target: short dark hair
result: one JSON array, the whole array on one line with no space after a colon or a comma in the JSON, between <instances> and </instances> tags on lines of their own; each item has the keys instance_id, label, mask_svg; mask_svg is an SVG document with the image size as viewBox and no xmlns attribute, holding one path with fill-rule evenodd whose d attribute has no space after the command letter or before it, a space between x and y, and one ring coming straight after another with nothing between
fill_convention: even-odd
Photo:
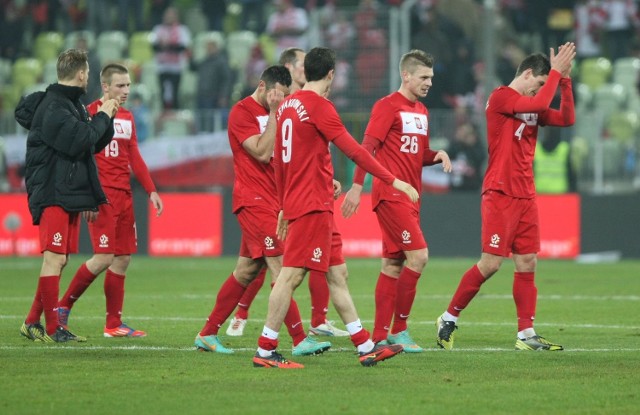
<instances>
[{"instance_id":1,"label":"short dark hair","mask_svg":"<svg viewBox=\"0 0 640 415\"><path fill-rule=\"evenodd\" d=\"M88 56L86 51L79 49L67 49L61 53L58 57L56 68L57 70L57 77L59 81L65 81L72 80L79 71L88 69Z\"/></svg>"},{"instance_id":2,"label":"short dark hair","mask_svg":"<svg viewBox=\"0 0 640 415\"><path fill-rule=\"evenodd\" d=\"M264 81L267 89L271 89L275 87L276 83L289 87L292 82L291 74L287 68L281 65L272 65L264 70L260 78L261 81Z\"/></svg>"},{"instance_id":3,"label":"short dark hair","mask_svg":"<svg viewBox=\"0 0 640 415\"><path fill-rule=\"evenodd\" d=\"M528 69L532 69L532 74L535 76L548 75L550 71L551 67L549 59L545 54L541 53L536 53L528 56L522 61L518 67L515 75L516 77L520 75Z\"/></svg>"},{"instance_id":4,"label":"short dark hair","mask_svg":"<svg viewBox=\"0 0 640 415\"><path fill-rule=\"evenodd\" d=\"M292 64L296 64L295 63L298 58L297 56L298 52L303 53L304 53L304 49L293 47L292 47L285 49L281 54L279 60L279 65L284 65L288 63Z\"/></svg>"},{"instance_id":5,"label":"short dark hair","mask_svg":"<svg viewBox=\"0 0 640 415\"><path fill-rule=\"evenodd\" d=\"M418 66L425 66L429 68L433 68L434 63L434 59L432 55L418 49L414 49L402 55L399 65L400 72L405 71L413 73Z\"/></svg>"},{"instance_id":6,"label":"short dark hair","mask_svg":"<svg viewBox=\"0 0 640 415\"><path fill-rule=\"evenodd\" d=\"M115 63L111 63L104 66L100 74L100 79L102 83L110 84L112 79L113 74L128 74L129 72L127 67L121 64Z\"/></svg>"},{"instance_id":7,"label":"short dark hair","mask_svg":"<svg viewBox=\"0 0 640 415\"><path fill-rule=\"evenodd\" d=\"M336 54L334 50L324 47L316 47L307 52L304 62L304 71L307 82L317 81L326 77L329 72L335 68Z\"/></svg>"}]
</instances>

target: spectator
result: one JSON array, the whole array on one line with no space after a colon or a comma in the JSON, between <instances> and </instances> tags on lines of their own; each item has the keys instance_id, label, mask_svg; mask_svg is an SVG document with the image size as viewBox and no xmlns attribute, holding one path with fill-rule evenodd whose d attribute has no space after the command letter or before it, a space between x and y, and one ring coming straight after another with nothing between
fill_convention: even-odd
<instances>
[{"instance_id":1,"label":"spectator","mask_svg":"<svg viewBox=\"0 0 640 415\"><path fill-rule=\"evenodd\" d=\"M536 190L538 194L559 194L576 191L576 179L575 172L572 165L572 159L569 142L561 140L561 135L562 129L557 127L547 127L544 132L544 136L542 140L537 141L534 162L534 175Z\"/></svg>"},{"instance_id":2,"label":"spectator","mask_svg":"<svg viewBox=\"0 0 640 415\"><path fill-rule=\"evenodd\" d=\"M605 13L606 19L604 24L604 28L606 37L607 55L612 62L621 57L627 56L630 47L630 43L633 38L634 28L638 26L638 19L637 15L638 9L636 2L632 0L604 0L602 7Z\"/></svg>"},{"instance_id":3,"label":"spectator","mask_svg":"<svg viewBox=\"0 0 640 415\"><path fill-rule=\"evenodd\" d=\"M267 23L266 32L276 40L276 51L275 56L279 56L287 48L294 47L306 50L308 45L307 44L306 32L309 27L309 22L307 13L304 9L294 7L291 0L272 0L276 9L270 16Z\"/></svg>"},{"instance_id":4,"label":"spectator","mask_svg":"<svg viewBox=\"0 0 640 415\"><path fill-rule=\"evenodd\" d=\"M156 53L155 57L161 90L161 96L164 109L174 109L178 108L178 93L182 71L186 68L189 50L191 43L191 34L188 28L180 22L177 8L170 7L164 12L163 23L155 26L152 33L152 43Z\"/></svg>"},{"instance_id":5,"label":"spectator","mask_svg":"<svg viewBox=\"0 0 640 415\"><path fill-rule=\"evenodd\" d=\"M134 121L136 126L137 140L139 144L143 143L150 136L151 113L141 94L137 93L131 93L131 102L130 111L133 115Z\"/></svg>"},{"instance_id":6,"label":"spectator","mask_svg":"<svg viewBox=\"0 0 640 415\"><path fill-rule=\"evenodd\" d=\"M242 96L247 96L252 94L259 82L263 71L269 66L265 58L260 44L256 44L251 51L251 55L245 67L245 77Z\"/></svg>"},{"instance_id":7,"label":"spectator","mask_svg":"<svg viewBox=\"0 0 640 415\"><path fill-rule=\"evenodd\" d=\"M197 72L198 86L196 97L196 101L197 107L200 111L199 118L200 124L198 127L199 131L213 131L213 117L211 117L211 110L228 108L228 104L232 82L231 71L229 65L228 58L216 40L208 40L206 44L206 56L202 62L192 64L193 69Z\"/></svg>"},{"instance_id":8,"label":"spectator","mask_svg":"<svg viewBox=\"0 0 640 415\"><path fill-rule=\"evenodd\" d=\"M599 0L578 0L574 8L574 19L576 51L578 60L593 57L601 56L601 43L600 34L605 16Z\"/></svg>"},{"instance_id":9,"label":"spectator","mask_svg":"<svg viewBox=\"0 0 640 415\"><path fill-rule=\"evenodd\" d=\"M88 41L84 36L77 37L76 48L87 52L89 67L94 70L89 72L89 80L86 94L81 99L84 104L92 102L100 97L102 93L100 78L100 72L101 64L99 58L94 50L89 50Z\"/></svg>"},{"instance_id":10,"label":"spectator","mask_svg":"<svg viewBox=\"0 0 640 415\"><path fill-rule=\"evenodd\" d=\"M134 31L145 31L144 16L144 0L118 0L118 29L127 33L131 33L129 22L129 16L133 16Z\"/></svg>"},{"instance_id":11,"label":"spectator","mask_svg":"<svg viewBox=\"0 0 640 415\"><path fill-rule=\"evenodd\" d=\"M450 188L455 191L476 191L481 188L483 176L482 171L484 162L486 158L486 150L480 140L478 132L474 125L467 121L466 123L459 125L456 129L455 135L448 152L453 166L452 170Z\"/></svg>"},{"instance_id":12,"label":"spectator","mask_svg":"<svg viewBox=\"0 0 640 415\"><path fill-rule=\"evenodd\" d=\"M112 28L111 13L111 2L102 0L87 0L87 19L88 29L94 32L97 37L101 32L113 29ZM95 69L95 71L99 71L99 67Z\"/></svg>"},{"instance_id":13,"label":"spectator","mask_svg":"<svg viewBox=\"0 0 640 415\"><path fill-rule=\"evenodd\" d=\"M164 15L166 10L173 4L173 0L150 0L150 27L154 27L158 25L162 24Z\"/></svg>"},{"instance_id":14,"label":"spectator","mask_svg":"<svg viewBox=\"0 0 640 415\"><path fill-rule=\"evenodd\" d=\"M264 7L265 0L240 0L242 7L242 19L241 24L242 30L250 30L260 34L264 31L265 20Z\"/></svg>"},{"instance_id":15,"label":"spectator","mask_svg":"<svg viewBox=\"0 0 640 415\"><path fill-rule=\"evenodd\" d=\"M206 16L208 24L208 31L223 31L223 25L227 7L226 0L200 0L200 7L204 15Z\"/></svg>"}]
</instances>

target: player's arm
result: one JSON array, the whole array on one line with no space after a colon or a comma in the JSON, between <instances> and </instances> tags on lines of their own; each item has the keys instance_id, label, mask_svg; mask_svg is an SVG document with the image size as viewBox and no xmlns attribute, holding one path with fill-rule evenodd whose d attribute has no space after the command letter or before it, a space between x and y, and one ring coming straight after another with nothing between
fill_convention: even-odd
<instances>
[{"instance_id":1,"label":"player's arm","mask_svg":"<svg viewBox=\"0 0 640 415\"><path fill-rule=\"evenodd\" d=\"M360 202L363 185L366 175L366 171L358 165L356 165L354 173L353 183L351 189L346 194L341 207L343 217L348 218L357 212ZM370 135L366 134L361 145L363 149L373 156L375 155L382 145L382 142L378 139Z\"/></svg>"},{"instance_id":2,"label":"player's arm","mask_svg":"<svg viewBox=\"0 0 640 415\"><path fill-rule=\"evenodd\" d=\"M550 109L544 113L542 115L540 122L542 125L557 126L564 127L573 125L575 122L575 111L574 100L572 90L571 78L562 78L560 82L561 98L560 109Z\"/></svg>"},{"instance_id":3,"label":"player's arm","mask_svg":"<svg viewBox=\"0 0 640 415\"><path fill-rule=\"evenodd\" d=\"M276 114L277 108L284 98L283 92L275 88L268 91L267 96L267 101L270 108L269 117L264 132L259 135L255 135L248 138L242 142L243 148L253 157L257 160L263 163L269 163L273 154L276 131L277 127Z\"/></svg>"},{"instance_id":4,"label":"player's arm","mask_svg":"<svg viewBox=\"0 0 640 415\"><path fill-rule=\"evenodd\" d=\"M368 172L382 181L407 194L412 202L416 202L419 197L417 190L407 183L394 177L390 172L376 161L371 154L358 144L355 140L348 132L345 132L332 141L344 154L358 165L364 168Z\"/></svg>"},{"instance_id":5,"label":"player's arm","mask_svg":"<svg viewBox=\"0 0 640 415\"><path fill-rule=\"evenodd\" d=\"M423 153L423 166L429 166L442 163L444 172L449 173L452 171L452 166L449 155L446 151L442 150L435 151L425 146Z\"/></svg>"},{"instance_id":6,"label":"player's arm","mask_svg":"<svg viewBox=\"0 0 640 415\"><path fill-rule=\"evenodd\" d=\"M163 203L157 191L150 174L149 170L140 153L135 132L135 127L130 141L129 152L129 159L130 165L136 178L143 187L149 196L149 199L156 211L156 216L160 216L163 211Z\"/></svg>"}]
</instances>

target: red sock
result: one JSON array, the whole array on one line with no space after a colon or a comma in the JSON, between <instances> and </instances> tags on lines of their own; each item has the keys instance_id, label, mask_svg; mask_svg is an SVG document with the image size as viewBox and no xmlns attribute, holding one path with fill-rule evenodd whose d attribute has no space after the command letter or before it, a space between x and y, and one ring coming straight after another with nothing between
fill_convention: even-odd
<instances>
[{"instance_id":1,"label":"red sock","mask_svg":"<svg viewBox=\"0 0 640 415\"><path fill-rule=\"evenodd\" d=\"M316 327L325 323L328 310L329 300L330 296L328 284L326 278L326 274L318 271L310 271L309 276L309 287L311 302L311 326Z\"/></svg>"},{"instance_id":2,"label":"red sock","mask_svg":"<svg viewBox=\"0 0 640 415\"><path fill-rule=\"evenodd\" d=\"M107 268L104 283L104 289L106 300L106 309L107 313L106 320L106 328L111 329L119 327L122 323L121 317L122 313L124 298L125 275L120 275L115 273Z\"/></svg>"},{"instance_id":3,"label":"red sock","mask_svg":"<svg viewBox=\"0 0 640 415\"><path fill-rule=\"evenodd\" d=\"M391 324L393 316L396 299L396 289L398 280L387 275L381 272L379 275L375 291L375 318L373 334L373 339L374 343L384 340L386 340Z\"/></svg>"},{"instance_id":4,"label":"red sock","mask_svg":"<svg viewBox=\"0 0 640 415\"><path fill-rule=\"evenodd\" d=\"M518 331L533 327L533 322L535 317L537 297L537 288L534 282L534 272L514 272L513 297L515 302L518 320Z\"/></svg>"},{"instance_id":5,"label":"red sock","mask_svg":"<svg viewBox=\"0 0 640 415\"><path fill-rule=\"evenodd\" d=\"M267 269L263 267L259 273L253 281L247 286L245 291L241 298L237 303L238 308L235 315L236 318L241 319L248 320L248 311L257 294L263 285L265 280Z\"/></svg>"},{"instance_id":6,"label":"red sock","mask_svg":"<svg viewBox=\"0 0 640 415\"><path fill-rule=\"evenodd\" d=\"M407 328L407 322L415 297L417 288L417 284L421 274L405 266L401 272L397 282L394 318L394 323L391 332L392 334L396 334L406 330Z\"/></svg>"},{"instance_id":7,"label":"red sock","mask_svg":"<svg viewBox=\"0 0 640 415\"><path fill-rule=\"evenodd\" d=\"M59 291L59 286L60 276L41 276L39 282L41 301L44 313L47 333L51 335L54 334L59 324L58 321L58 315L57 311Z\"/></svg>"},{"instance_id":8,"label":"red sock","mask_svg":"<svg viewBox=\"0 0 640 415\"><path fill-rule=\"evenodd\" d=\"M459 316L460 312L467 307L470 302L479 291L482 284L486 281L476 264L468 270L463 276L455 293L448 307L447 311L454 316Z\"/></svg>"},{"instance_id":9,"label":"red sock","mask_svg":"<svg viewBox=\"0 0 640 415\"><path fill-rule=\"evenodd\" d=\"M272 351L277 349L278 344L278 340L276 339L270 339L266 337L261 335L258 340L258 346L263 349L266 350L270 350Z\"/></svg>"},{"instance_id":10,"label":"red sock","mask_svg":"<svg viewBox=\"0 0 640 415\"><path fill-rule=\"evenodd\" d=\"M87 267L85 262L78 269L63 297L59 303L59 307L66 307L70 309L73 305L86 290L95 279L97 275L92 274Z\"/></svg>"},{"instance_id":11,"label":"red sock","mask_svg":"<svg viewBox=\"0 0 640 415\"><path fill-rule=\"evenodd\" d=\"M353 333L350 337L353 345L357 347L358 346L364 343L369 340L370 334L367 330L363 328L363 329L354 334Z\"/></svg>"},{"instance_id":12,"label":"red sock","mask_svg":"<svg viewBox=\"0 0 640 415\"><path fill-rule=\"evenodd\" d=\"M298 306L296 302L292 297L288 311L284 319L284 323L287 328L288 332L291 337L293 341L293 345L296 346L306 338L306 336L302 322ZM274 284L271 284L272 289Z\"/></svg>"},{"instance_id":13,"label":"red sock","mask_svg":"<svg viewBox=\"0 0 640 415\"><path fill-rule=\"evenodd\" d=\"M32 324L40 322L41 316L43 312L43 308L42 304L40 290L41 292L41 279L39 279L36 291L32 305L30 310L26 318L25 323L28 324Z\"/></svg>"},{"instance_id":14,"label":"red sock","mask_svg":"<svg viewBox=\"0 0 640 415\"><path fill-rule=\"evenodd\" d=\"M217 335L220 327L232 313L238 302L247 288L241 285L232 274L231 274L223 284L220 289L217 295L215 305L204 326L200 333L201 336Z\"/></svg>"}]
</instances>

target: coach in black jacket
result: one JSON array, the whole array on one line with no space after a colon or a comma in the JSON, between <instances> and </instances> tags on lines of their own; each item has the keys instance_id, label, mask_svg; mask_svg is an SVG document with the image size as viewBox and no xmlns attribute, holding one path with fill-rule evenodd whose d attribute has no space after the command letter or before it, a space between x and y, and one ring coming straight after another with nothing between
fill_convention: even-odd
<instances>
[{"instance_id":1,"label":"coach in black jacket","mask_svg":"<svg viewBox=\"0 0 640 415\"><path fill-rule=\"evenodd\" d=\"M31 340L63 342L71 340L82 341L86 339L74 335L58 324L57 309L60 276L70 253L78 253L79 225L80 211L88 221L95 220L99 204L108 202L99 182L94 153L101 151L110 141L113 136L113 119L119 104L113 99L104 103L92 120L79 99L86 92L89 76L87 53L78 49L69 49L58 56L57 67L58 83L50 85L45 92L34 93L22 99L15 111L16 120L29 131L27 142L25 176L29 207L34 224L39 226L40 239L43 261L37 292L30 312L21 329L21 334ZM46 329L40 324L40 316L44 310Z\"/></svg>"}]
</instances>

